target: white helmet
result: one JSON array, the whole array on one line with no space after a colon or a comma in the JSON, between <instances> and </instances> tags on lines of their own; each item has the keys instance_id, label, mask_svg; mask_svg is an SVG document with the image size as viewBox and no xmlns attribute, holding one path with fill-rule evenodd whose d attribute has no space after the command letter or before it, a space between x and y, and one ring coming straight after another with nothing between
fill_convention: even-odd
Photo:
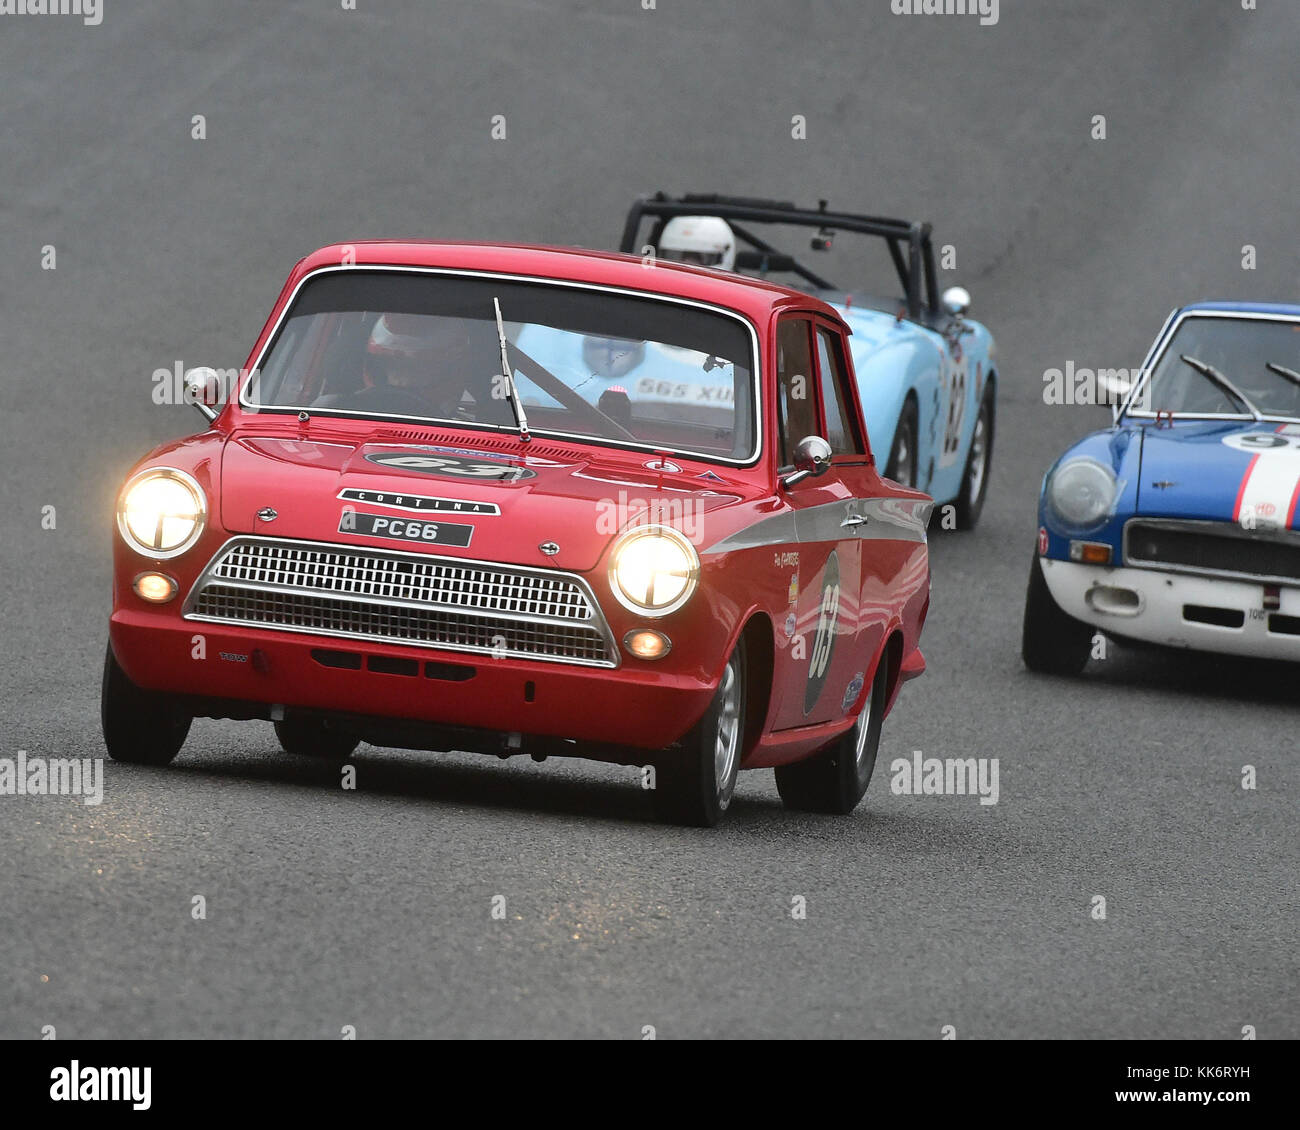
<instances>
[{"instance_id":1,"label":"white helmet","mask_svg":"<svg viewBox=\"0 0 1300 1130\"><path fill-rule=\"evenodd\" d=\"M665 225L659 241L658 255L666 260L719 268L733 271L736 257L736 240L731 228L724 220L715 216L687 216L673 218Z\"/></svg>"}]
</instances>

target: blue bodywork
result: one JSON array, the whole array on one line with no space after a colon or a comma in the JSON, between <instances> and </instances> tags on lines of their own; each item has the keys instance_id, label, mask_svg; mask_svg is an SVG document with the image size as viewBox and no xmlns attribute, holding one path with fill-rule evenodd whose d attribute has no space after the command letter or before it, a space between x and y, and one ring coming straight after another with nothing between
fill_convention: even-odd
<instances>
[{"instance_id":1,"label":"blue bodywork","mask_svg":"<svg viewBox=\"0 0 1300 1130\"><path fill-rule=\"evenodd\" d=\"M1260 469L1262 460L1284 460L1257 510L1260 521L1279 528L1300 529L1296 495L1300 490L1300 425L1278 417L1265 420L1179 417L1161 419L1132 414L1127 404L1111 427L1086 436L1064 452L1043 478L1039 500L1040 539L1045 536L1045 557L1068 561L1071 539L1109 543L1116 563L1121 561L1124 523L1135 516L1220 522L1246 522L1257 515L1243 515L1243 497L1248 476ZM1064 528L1047 502L1047 487L1058 468L1078 458L1092 458L1113 469L1120 486L1111 515L1101 524L1087 531ZM1156 339L1142 369L1153 370L1185 315L1247 315L1300 320L1300 306L1206 301L1175 310Z\"/></svg>"},{"instance_id":2,"label":"blue bodywork","mask_svg":"<svg viewBox=\"0 0 1300 1130\"><path fill-rule=\"evenodd\" d=\"M941 504L954 500L960 492L978 409L990 381L996 386L996 352L992 335L983 325L966 318L961 336L939 332L953 324L945 318L934 328L869 307L830 300L852 331L850 346L872 452L882 472L888 463L900 417L909 398L915 400L918 412L917 486Z\"/></svg>"},{"instance_id":3,"label":"blue bodywork","mask_svg":"<svg viewBox=\"0 0 1300 1130\"><path fill-rule=\"evenodd\" d=\"M916 485L941 504L953 500L960 491L979 406L991 379L996 384L994 342L987 328L966 318L962 334L940 332L955 325L949 318L939 320L939 330L833 294L821 295L836 309L851 330L849 342L872 452L883 473L888 462L899 420L908 399L915 400L918 414ZM730 362L704 372L697 359L653 343L618 343L530 326L520 331L515 344L593 404L611 386L623 387L634 400L660 402L665 411L699 413L719 412L722 424L730 407L735 372ZM526 404L554 405L553 400L522 376L519 383Z\"/></svg>"}]
</instances>

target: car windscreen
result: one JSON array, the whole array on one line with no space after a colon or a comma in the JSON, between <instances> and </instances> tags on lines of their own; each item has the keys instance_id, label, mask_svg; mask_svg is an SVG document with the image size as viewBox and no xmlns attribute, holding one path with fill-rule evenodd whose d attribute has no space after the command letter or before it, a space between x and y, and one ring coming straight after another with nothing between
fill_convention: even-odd
<instances>
[{"instance_id":1,"label":"car windscreen","mask_svg":"<svg viewBox=\"0 0 1300 1130\"><path fill-rule=\"evenodd\" d=\"M1248 408L1204 370L1208 367L1223 378L1264 415L1300 419L1300 322L1257 318L1191 316L1183 319L1154 367L1148 384L1132 407L1140 411L1195 415L1250 415ZM1277 369L1290 371L1292 377Z\"/></svg>"},{"instance_id":2,"label":"car windscreen","mask_svg":"<svg viewBox=\"0 0 1300 1130\"><path fill-rule=\"evenodd\" d=\"M366 418L387 418L461 426L514 429L518 423L502 364L494 298L500 305L512 376L531 431L743 462L756 453L753 335L746 321L713 308L580 286L468 275L350 269L316 275L302 286L240 397L246 408Z\"/></svg>"}]
</instances>

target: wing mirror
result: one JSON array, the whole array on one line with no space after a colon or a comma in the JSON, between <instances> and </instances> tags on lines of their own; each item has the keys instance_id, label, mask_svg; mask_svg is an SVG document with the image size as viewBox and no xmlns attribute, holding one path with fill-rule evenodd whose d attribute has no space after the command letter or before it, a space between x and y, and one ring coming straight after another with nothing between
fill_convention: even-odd
<instances>
[{"instance_id":1,"label":"wing mirror","mask_svg":"<svg viewBox=\"0 0 1300 1130\"><path fill-rule=\"evenodd\" d=\"M965 288L959 287L953 287L944 291L941 300L942 309L950 316L955 319L961 320L968 314L971 304L971 296Z\"/></svg>"},{"instance_id":2,"label":"wing mirror","mask_svg":"<svg viewBox=\"0 0 1300 1130\"><path fill-rule=\"evenodd\" d=\"M1132 390L1134 382L1128 379L1106 371L1099 371L1097 375L1099 402L1110 407L1113 422L1118 422L1120 410Z\"/></svg>"},{"instance_id":3,"label":"wing mirror","mask_svg":"<svg viewBox=\"0 0 1300 1130\"><path fill-rule=\"evenodd\" d=\"M831 468L832 450L830 445L825 439L818 436L808 436L801 440L795 449L794 462L795 470L781 479L781 486L788 490L809 477L821 477Z\"/></svg>"},{"instance_id":4,"label":"wing mirror","mask_svg":"<svg viewBox=\"0 0 1300 1130\"><path fill-rule=\"evenodd\" d=\"M221 381L220 376L214 368L204 366L191 369L186 372L184 378L184 388L185 400L196 407L209 422L218 416L222 398Z\"/></svg>"}]
</instances>

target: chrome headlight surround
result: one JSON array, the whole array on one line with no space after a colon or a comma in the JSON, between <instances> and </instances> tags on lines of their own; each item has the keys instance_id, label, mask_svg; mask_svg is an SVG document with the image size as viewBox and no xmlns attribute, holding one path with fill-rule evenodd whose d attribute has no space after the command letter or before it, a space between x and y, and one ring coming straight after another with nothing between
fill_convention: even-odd
<instances>
[{"instance_id":1,"label":"chrome headlight surround","mask_svg":"<svg viewBox=\"0 0 1300 1130\"><path fill-rule=\"evenodd\" d=\"M1101 526L1112 516L1122 486L1111 467L1091 457L1078 457L1062 464L1051 473L1045 492L1046 506L1060 528L1069 532L1088 532Z\"/></svg>"},{"instance_id":2,"label":"chrome headlight surround","mask_svg":"<svg viewBox=\"0 0 1300 1130\"><path fill-rule=\"evenodd\" d=\"M195 479L187 472L167 467L151 467L133 476L124 486L118 497L116 516L119 534L130 548L142 556L156 560L175 558L187 552L198 540L206 527L207 501L203 490ZM181 487L189 496L193 506L175 505L169 499L166 506L154 505L156 515L154 544L149 544L137 537L133 525L131 513L133 497L137 506L142 508L141 490L156 481L165 481ZM164 520L191 522L190 528L183 538L168 544L164 542Z\"/></svg>"},{"instance_id":3,"label":"chrome headlight surround","mask_svg":"<svg viewBox=\"0 0 1300 1130\"><path fill-rule=\"evenodd\" d=\"M622 606L640 617L659 618L668 615L684 606L691 598L698 584L700 569L699 555L692 543L676 529L660 525L633 526L618 537L610 554L609 582L612 593ZM671 594L668 600L655 603L655 577L671 577Z\"/></svg>"}]
</instances>

